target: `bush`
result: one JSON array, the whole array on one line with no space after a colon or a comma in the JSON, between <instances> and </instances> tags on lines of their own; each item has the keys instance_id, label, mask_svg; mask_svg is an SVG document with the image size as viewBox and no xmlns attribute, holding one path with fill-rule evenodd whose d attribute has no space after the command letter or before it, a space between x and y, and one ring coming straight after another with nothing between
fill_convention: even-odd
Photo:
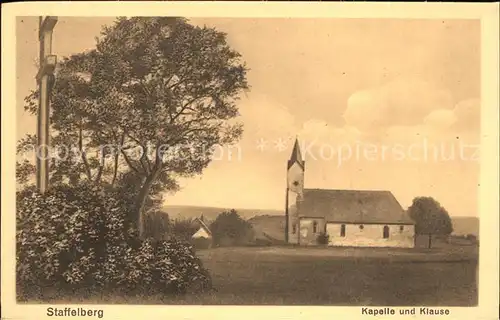
<instances>
[{"instance_id":1,"label":"bush","mask_svg":"<svg viewBox=\"0 0 500 320\"><path fill-rule=\"evenodd\" d=\"M171 224L171 234L173 238L182 240L190 242L193 235L199 228L198 224L196 223L194 219L175 219Z\"/></svg>"},{"instance_id":2,"label":"bush","mask_svg":"<svg viewBox=\"0 0 500 320\"><path fill-rule=\"evenodd\" d=\"M317 239L317 243L323 245L327 245L329 241L329 235L327 233L323 232L322 232L318 235Z\"/></svg>"},{"instance_id":3,"label":"bush","mask_svg":"<svg viewBox=\"0 0 500 320\"><path fill-rule=\"evenodd\" d=\"M139 250L132 250L128 248L123 259L121 259L122 264L120 270L122 270L119 277L116 282L122 287L132 290L139 289L164 293L185 293L194 288L200 290L211 289L211 280L209 274L202 266L201 262L196 256L192 245L186 242L173 240L167 241L156 241L153 239L148 239L142 242Z\"/></svg>"},{"instance_id":4,"label":"bush","mask_svg":"<svg viewBox=\"0 0 500 320\"><path fill-rule=\"evenodd\" d=\"M33 188L26 189L17 194L17 271L19 279L26 283L30 283L42 285L50 285L54 283L89 284L102 277L96 268L104 262L103 258L109 255L109 260L114 258L108 244L126 243L127 238L132 236L133 230L127 230L123 212L127 209L122 207L120 202L115 200L111 197L106 197L103 191L88 185L83 185L72 189L61 186L54 187L46 194L42 196Z\"/></svg>"},{"instance_id":5,"label":"bush","mask_svg":"<svg viewBox=\"0 0 500 320\"><path fill-rule=\"evenodd\" d=\"M210 287L210 277L195 254L192 245L178 241L157 241L150 239L143 241L138 240L135 226L129 219L129 204L124 200L120 200L121 192L91 185L83 184L76 187L54 186L44 195L40 195L33 187L17 193L17 217L18 229L16 235L17 252L16 279L20 288L29 293L32 287L44 287L48 286L72 290L83 287L98 287L120 289L134 288L167 293L182 293L194 285L204 288Z\"/></svg>"},{"instance_id":6,"label":"bush","mask_svg":"<svg viewBox=\"0 0 500 320\"><path fill-rule=\"evenodd\" d=\"M251 224L245 220L241 218L235 210L230 210L232 211L220 213L215 220L210 226L213 238L214 245L219 246L232 246L247 245L255 242L255 233Z\"/></svg>"},{"instance_id":7,"label":"bush","mask_svg":"<svg viewBox=\"0 0 500 320\"><path fill-rule=\"evenodd\" d=\"M467 234L466 236L465 234L465 239L473 243L478 243L478 239L477 239L476 235L472 234Z\"/></svg>"},{"instance_id":8,"label":"bush","mask_svg":"<svg viewBox=\"0 0 500 320\"><path fill-rule=\"evenodd\" d=\"M145 216L144 223L144 230L146 237L150 237L157 240L168 240L172 228L171 223L169 217L167 213L159 210L154 211L150 212Z\"/></svg>"}]
</instances>

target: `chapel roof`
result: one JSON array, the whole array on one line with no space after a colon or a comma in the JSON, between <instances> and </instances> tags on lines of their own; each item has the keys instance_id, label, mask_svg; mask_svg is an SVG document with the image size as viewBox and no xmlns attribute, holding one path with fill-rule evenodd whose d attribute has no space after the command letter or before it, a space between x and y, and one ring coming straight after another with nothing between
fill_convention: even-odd
<instances>
[{"instance_id":1,"label":"chapel roof","mask_svg":"<svg viewBox=\"0 0 500 320\"><path fill-rule=\"evenodd\" d=\"M394 196L390 191L354 190L305 189L304 188L303 200L300 204L300 216L313 217L325 217L326 221L331 222L360 223L415 224L413 222Z\"/></svg>"},{"instance_id":2,"label":"chapel roof","mask_svg":"<svg viewBox=\"0 0 500 320\"><path fill-rule=\"evenodd\" d=\"M304 169L305 163L301 153L299 144L298 139L296 139L294 145L291 155L291 156L288 162L288 169L295 163L299 164L302 168L303 169Z\"/></svg>"},{"instance_id":3,"label":"chapel roof","mask_svg":"<svg viewBox=\"0 0 500 320\"><path fill-rule=\"evenodd\" d=\"M210 229L207 225L203 220L204 219L196 218L195 221L199 224L200 228L204 229L207 233L208 235L212 236L212 233Z\"/></svg>"}]
</instances>

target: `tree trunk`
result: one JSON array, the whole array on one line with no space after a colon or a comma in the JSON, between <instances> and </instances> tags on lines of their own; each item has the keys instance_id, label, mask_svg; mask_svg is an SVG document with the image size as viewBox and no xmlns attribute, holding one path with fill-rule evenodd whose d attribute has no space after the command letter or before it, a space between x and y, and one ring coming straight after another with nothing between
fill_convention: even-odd
<instances>
[{"instance_id":1,"label":"tree trunk","mask_svg":"<svg viewBox=\"0 0 500 320\"><path fill-rule=\"evenodd\" d=\"M83 123L80 119L79 134L79 139L78 143L80 155L85 168L85 172L87 176L89 181L92 181L92 176L89 164L86 157L86 153L84 149L83 148Z\"/></svg>"},{"instance_id":2,"label":"tree trunk","mask_svg":"<svg viewBox=\"0 0 500 320\"><path fill-rule=\"evenodd\" d=\"M123 145L125 140L125 134L123 133L121 137L120 142L119 149L115 148L113 151L114 157L114 163L113 176L111 184L114 188L116 182L118 171L119 160L120 150L122 150ZM116 139L116 134L115 137Z\"/></svg>"},{"instance_id":3,"label":"tree trunk","mask_svg":"<svg viewBox=\"0 0 500 320\"><path fill-rule=\"evenodd\" d=\"M104 169L105 165L105 159L106 155L105 150L103 150L101 155L100 156L100 163L97 174L96 175L95 181L96 183L100 183ZM99 159L99 152L97 152L98 156Z\"/></svg>"},{"instance_id":4,"label":"tree trunk","mask_svg":"<svg viewBox=\"0 0 500 320\"><path fill-rule=\"evenodd\" d=\"M119 152L118 154L117 150L114 156L114 163L113 176L111 185L114 187L116 182L118 170Z\"/></svg>"},{"instance_id":5,"label":"tree trunk","mask_svg":"<svg viewBox=\"0 0 500 320\"><path fill-rule=\"evenodd\" d=\"M152 186L158 175L160 171L157 169L147 177L138 195L136 204L137 224L140 239L143 239L144 233L144 207Z\"/></svg>"}]
</instances>

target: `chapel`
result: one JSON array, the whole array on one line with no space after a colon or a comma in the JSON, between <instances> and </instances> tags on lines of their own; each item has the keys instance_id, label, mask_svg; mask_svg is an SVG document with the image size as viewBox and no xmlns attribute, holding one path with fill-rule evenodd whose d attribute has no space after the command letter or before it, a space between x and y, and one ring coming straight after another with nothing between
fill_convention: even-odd
<instances>
[{"instance_id":1,"label":"chapel","mask_svg":"<svg viewBox=\"0 0 500 320\"><path fill-rule=\"evenodd\" d=\"M285 220L285 240L289 243L301 245L316 245L320 243L318 239L323 234L328 234L328 246L381 247L403 247L410 248L414 247L415 225L401 205L390 191L356 190L310 189L304 187L305 164L297 139L287 166L287 180Z\"/></svg>"}]
</instances>

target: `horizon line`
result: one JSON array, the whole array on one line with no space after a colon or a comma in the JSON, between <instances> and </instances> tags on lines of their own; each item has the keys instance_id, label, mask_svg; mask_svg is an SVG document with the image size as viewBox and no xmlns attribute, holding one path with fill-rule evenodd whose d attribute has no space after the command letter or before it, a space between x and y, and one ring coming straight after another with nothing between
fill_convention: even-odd
<instances>
[{"instance_id":1,"label":"horizon line","mask_svg":"<svg viewBox=\"0 0 500 320\"><path fill-rule=\"evenodd\" d=\"M236 207L222 206L200 205L178 204L163 204L161 208L170 207L190 207L208 209L216 209L229 210L233 209L237 211L240 210L244 210L253 211L251 210L260 211L285 211L284 209L263 208L263 209L254 208ZM456 215L450 214L450 217L463 218L475 218L479 219L479 216L471 215Z\"/></svg>"}]
</instances>

